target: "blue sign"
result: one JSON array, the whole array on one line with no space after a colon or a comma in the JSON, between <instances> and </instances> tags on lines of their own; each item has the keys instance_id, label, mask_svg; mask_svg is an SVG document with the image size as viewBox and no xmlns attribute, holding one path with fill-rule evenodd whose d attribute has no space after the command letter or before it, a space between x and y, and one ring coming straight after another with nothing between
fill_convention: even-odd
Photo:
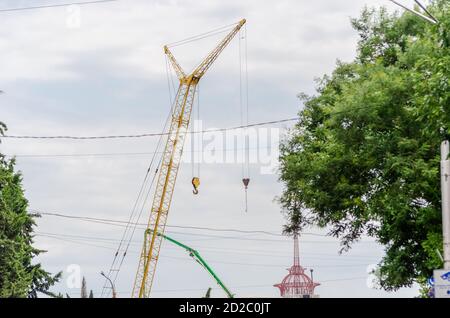
<instances>
[{"instance_id":1,"label":"blue sign","mask_svg":"<svg viewBox=\"0 0 450 318\"><path fill-rule=\"evenodd\" d=\"M434 276L433 283L434 293L436 298L450 298L450 273L449 269L441 269L439 270L434 270L434 273L433 278Z\"/></svg>"},{"instance_id":2,"label":"blue sign","mask_svg":"<svg viewBox=\"0 0 450 318\"><path fill-rule=\"evenodd\" d=\"M431 278L428 278L427 282L430 286L434 286L434 277L429 277Z\"/></svg>"},{"instance_id":3,"label":"blue sign","mask_svg":"<svg viewBox=\"0 0 450 318\"><path fill-rule=\"evenodd\" d=\"M441 279L445 280L450 281L450 271L446 273L445 273L439 277L441 277Z\"/></svg>"}]
</instances>

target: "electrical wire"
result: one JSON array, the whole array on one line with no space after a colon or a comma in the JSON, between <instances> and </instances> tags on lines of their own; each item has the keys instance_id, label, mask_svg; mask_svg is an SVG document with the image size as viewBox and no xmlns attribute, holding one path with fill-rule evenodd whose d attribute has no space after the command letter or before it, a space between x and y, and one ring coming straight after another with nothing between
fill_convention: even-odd
<instances>
[{"instance_id":1,"label":"electrical wire","mask_svg":"<svg viewBox=\"0 0 450 318\"><path fill-rule=\"evenodd\" d=\"M150 137L165 136L169 133L144 133L142 134L118 135L92 136L71 136L67 135L47 136L23 135L5 135L1 138L20 139L63 139L84 140L107 139L134 138ZM186 132L188 134L209 133L240 129L245 128L258 126L262 126L272 124L282 123L291 121L295 121L299 119L298 117L255 123L247 125L234 126L234 127L221 128L197 131L193 132L193 131Z\"/></svg>"},{"instance_id":2,"label":"electrical wire","mask_svg":"<svg viewBox=\"0 0 450 318\"><path fill-rule=\"evenodd\" d=\"M134 236L136 230L137 224L140 220L145 204L147 201L150 191L152 188L162 160L162 156L159 160L154 173L151 181L148 187L147 193L145 197L142 201L142 205L138 215L135 222L132 225L132 221L135 214L138 203L144 191L148 177L151 170L155 161L158 150L162 144L163 136L160 136L154 153L146 172L145 177L141 185L140 190L134 204L120 242L114 257L107 277L111 280L111 275L114 271L114 276L112 279L113 284L114 284L118 276L123 264L125 258L129 249L130 244ZM116 264L117 257L126 238L129 234L129 238L123 253L117 269L114 268ZM170 120L172 113L173 107L171 107L162 130L164 132L166 129ZM107 288L108 283L105 277L105 282L103 287L102 296ZM129 233L131 227L131 233ZM170 90L169 93L170 96Z\"/></svg>"},{"instance_id":3,"label":"electrical wire","mask_svg":"<svg viewBox=\"0 0 450 318\"><path fill-rule=\"evenodd\" d=\"M208 262L211 263L231 265L247 266L266 267L278 267L286 266L286 264L258 263L237 262L221 261L222 260L209 259ZM101 245L88 243L84 242L80 242L73 239L63 238L58 237L53 235L41 234L36 234L39 236L56 239L62 241L83 245L95 247L105 249L114 250L114 248L109 247ZM343 268L350 267L354 267L367 266L371 263L359 263L357 264L337 264L327 265L313 264L305 265L305 268L309 268L312 267L316 268L343 267ZM174 256L166 255L162 254L161 256L162 258L182 260L187 260L190 258ZM138 251L131 250L132 253L139 254Z\"/></svg>"},{"instance_id":4,"label":"electrical wire","mask_svg":"<svg viewBox=\"0 0 450 318\"><path fill-rule=\"evenodd\" d=\"M117 153L87 153L57 154L3 154L6 157L10 158L14 157L19 158L63 158L70 157L68 158L81 157L106 157L129 156L141 156L152 155L156 152L119 152ZM217 152L229 152L233 151L246 150L243 148L221 148L219 149L213 149ZM274 146L267 146L263 147L259 146L257 147L249 147L250 150L270 149ZM194 150L196 151L188 150L182 152L184 153L191 153L195 152L202 153L206 152L208 150L203 149L201 150ZM159 154L164 153L161 151L155 153Z\"/></svg>"},{"instance_id":5,"label":"electrical wire","mask_svg":"<svg viewBox=\"0 0 450 318\"><path fill-rule=\"evenodd\" d=\"M163 293L189 291L204 291L206 288L189 288L187 289L156 289L151 293ZM320 280L321 284L331 282L345 281L356 280L365 280L369 277L365 276L358 277L349 277L333 279L325 280ZM229 286L230 288L236 290L236 289L255 288L273 288L273 284L269 283L270 284L252 285ZM117 291L116 294L130 294L132 291ZM67 294L74 295L79 295L79 292L71 292ZM211 290L222 290L221 288L217 287L212 287ZM98 292L94 291L94 294Z\"/></svg>"},{"instance_id":6,"label":"electrical wire","mask_svg":"<svg viewBox=\"0 0 450 318\"><path fill-rule=\"evenodd\" d=\"M195 230L203 230L217 232L234 232L244 234L260 234L274 236L284 237L282 234L264 230L247 230L231 228L220 228L206 227L192 226L170 225L166 225L167 227L172 228L177 228ZM88 221L105 222L115 224L120 223L118 224L126 223L126 221L103 218L96 218L81 216L77 216L58 213L44 212L34 209L30 210L41 215L73 219L78 219ZM322 237L326 237L326 235L322 234L307 232L303 232L302 235L318 236ZM138 225L147 226L147 224L141 223L135 223Z\"/></svg>"},{"instance_id":7,"label":"electrical wire","mask_svg":"<svg viewBox=\"0 0 450 318\"><path fill-rule=\"evenodd\" d=\"M92 136L65 136L61 135L51 136L20 135L5 135L1 138L20 139L65 139L84 140L107 139L134 138L151 137L168 135L168 133L144 133L142 134L118 135ZM302 117L294 117L292 118L287 118L278 120L259 122L254 123L246 125L204 130L200 130L195 132L191 131L187 132L187 134L210 133L241 129L246 128L276 124L294 121L298 121ZM331 116L348 113L353 113L354 111L366 109L376 109L382 105L373 107L369 106L352 107L345 110L325 113L326 116Z\"/></svg>"},{"instance_id":8,"label":"electrical wire","mask_svg":"<svg viewBox=\"0 0 450 318\"><path fill-rule=\"evenodd\" d=\"M192 236L227 239L257 241L288 242L284 240L276 240L256 238L225 236L214 235L182 232L171 231L171 233L176 234ZM280 234L276 234L272 232L260 231L251 231L232 229L223 229L203 227L183 226L173 226L167 225L167 227L175 227L189 229L196 229L214 231L221 231L236 232L244 234L260 234L277 235L281 237L285 237ZM106 224L122 226L124 225L116 223L128 223L125 221L121 221L105 219L85 217L78 217L52 213L44 213L37 211L35 212L44 215L48 215L65 217L73 219L80 219L84 221L92 222L96 223L98 222L102 222ZM303 240L302 243L332 243L336 244L338 242L328 241L313 241ZM315 236L328 237L327 235L314 233L305 232L301 235L310 235ZM366 240L365 241L361 241L358 243L377 243L373 240ZM137 223L135 224L143 226L142 229L146 229L148 225L141 223Z\"/></svg>"},{"instance_id":9,"label":"electrical wire","mask_svg":"<svg viewBox=\"0 0 450 318\"><path fill-rule=\"evenodd\" d=\"M258 249L244 249L234 248L230 249L224 248L220 248L208 246L196 245L196 249L200 249L204 252L210 253L229 254L253 255L258 256L283 258L290 257L292 255L282 254L272 253L263 253L267 250L262 251ZM57 233L41 232L39 231L34 233L40 236L47 236L70 239L78 241L87 241L98 242L106 244L115 244L120 241L118 239L103 237L79 235L65 234ZM310 259L314 259L329 260L333 258L340 261L347 261L350 259L371 259L378 258L378 256L370 255L346 255L345 257L338 255L334 255L319 253L311 253L303 252L302 255L313 255L307 257ZM170 246L165 249L174 250L178 250L179 248ZM133 245L141 244L141 242L133 241Z\"/></svg>"},{"instance_id":10,"label":"electrical wire","mask_svg":"<svg viewBox=\"0 0 450 318\"><path fill-rule=\"evenodd\" d=\"M0 9L0 12L12 12L17 11L32 10L50 8L61 7L65 7L75 5L80 5L97 4L111 2L116 2L121 0L92 0L94 1L73 2L69 3L55 4L44 5L34 6L22 7L12 8Z\"/></svg>"}]
</instances>

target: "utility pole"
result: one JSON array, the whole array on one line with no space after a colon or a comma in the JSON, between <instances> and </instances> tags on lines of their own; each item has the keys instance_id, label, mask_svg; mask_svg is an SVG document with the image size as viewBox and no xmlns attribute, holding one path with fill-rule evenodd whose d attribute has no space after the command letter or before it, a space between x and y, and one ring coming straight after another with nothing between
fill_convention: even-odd
<instances>
[{"instance_id":1,"label":"utility pole","mask_svg":"<svg viewBox=\"0 0 450 318\"><path fill-rule=\"evenodd\" d=\"M443 245L444 269L450 269L450 161L449 157L450 149L450 145L448 140L446 140L441 143L441 181L442 203L442 217L443 239Z\"/></svg>"}]
</instances>

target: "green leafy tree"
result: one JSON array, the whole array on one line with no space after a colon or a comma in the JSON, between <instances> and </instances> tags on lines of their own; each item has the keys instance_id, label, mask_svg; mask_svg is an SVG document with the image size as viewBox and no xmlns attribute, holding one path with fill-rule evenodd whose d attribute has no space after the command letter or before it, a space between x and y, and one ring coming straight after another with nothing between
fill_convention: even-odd
<instances>
[{"instance_id":1,"label":"green leafy tree","mask_svg":"<svg viewBox=\"0 0 450 318\"><path fill-rule=\"evenodd\" d=\"M60 273L54 276L51 275L42 268L40 264L33 264L33 258L44 251L33 248L33 227L35 224L34 219L37 215L27 213L27 207L28 203L24 195L22 184L22 178L20 173L14 170L15 160L8 160L2 155L0 155L0 298L11 297L36 298L40 292L52 296L57 296L49 291L50 287L60 279ZM6 126L0 122L0 136L6 131Z\"/></svg>"},{"instance_id":2,"label":"green leafy tree","mask_svg":"<svg viewBox=\"0 0 450 318\"><path fill-rule=\"evenodd\" d=\"M305 105L299 114L300 120L281 146L280 178L285 186L280 202L288 221L284 230L286 234L293 234L310 225L316 225L329 229L329 234L340 239L343 252L364 235L372 237L385 246L385 255L379 265L380 286L387 290L394 290L417 282L423 284L435 268L443 266L436 250L442 250L439 151L441 141L449 137L450 125L450 32L450 1L436 0L428 8L440 22L434 25L410 13L390 14L384 9L365 9L359 18L352 20L352 26L360 34L356 58L350 63L338 62L331 76L324 76L318 82L315 96L299 95Z\"/></svg>"}]
</instances>

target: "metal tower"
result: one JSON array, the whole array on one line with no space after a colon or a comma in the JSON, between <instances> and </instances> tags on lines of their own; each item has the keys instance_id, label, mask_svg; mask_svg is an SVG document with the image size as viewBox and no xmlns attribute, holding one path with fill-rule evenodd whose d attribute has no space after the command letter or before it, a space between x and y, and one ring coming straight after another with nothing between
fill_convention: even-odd
<instances>
[{"instance_id":1,"label":"metal tower","mask_svg":"<svg viewBox=\"0 0 450 318\"><path fill-rule=\"evenodd\" d=\"M305 272L306 268L303 268L300 264L298 238L296 234L294 237L294 263L289 270L288 268L289 273L282 281L282 282L273 286L276 287L280 290L281 297L286 298L305 298L318 297L314 293L314 288L320 285L320 284L313 281L312 277L309 277Z\"/></svg>"}]
</instances>

